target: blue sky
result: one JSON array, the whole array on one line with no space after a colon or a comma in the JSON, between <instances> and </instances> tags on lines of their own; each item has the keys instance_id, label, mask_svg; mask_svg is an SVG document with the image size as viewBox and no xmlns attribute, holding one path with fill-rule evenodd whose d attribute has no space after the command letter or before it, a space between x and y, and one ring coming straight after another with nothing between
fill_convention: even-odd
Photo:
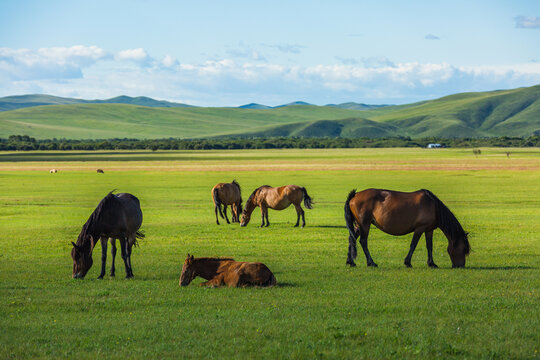
<instances>
[{"instance_id":1,"label":"blue sky","mask_svg":"<svg viewBox=\"0 0 540 360\"><path fill-rule=\"evenodd\" d=\"M89 98L107 98L119 95L145 96L206 106L235 106L253 102L274 105L300 100L321 105L351 101L377 104L388 103L399 104L434 98L458 92L502 89L540 84L540 1L342 1L53 1L2 0L0 4L0 96L31 93L44 93L62 96Z\"/></svg>"}]
</instances>

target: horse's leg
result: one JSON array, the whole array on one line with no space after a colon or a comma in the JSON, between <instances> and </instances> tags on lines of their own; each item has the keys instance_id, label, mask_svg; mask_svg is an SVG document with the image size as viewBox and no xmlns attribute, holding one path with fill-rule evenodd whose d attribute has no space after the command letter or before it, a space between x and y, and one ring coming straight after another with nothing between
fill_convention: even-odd
<instances>
[{"instance_id":1,"label":"horse's leg","mask_svg":"<svg viewBox=\"0 0 540 360\"><path fill-rule=\"evenodd\" d=\"M433 243L432 241L433 231L427 231L426 233L425 231L426 242L426 246L428 255L428 259L427 263L429 267L434 268L438 268L438 266L434 263L432 255L432 251Z\"/></svg>"},{"instance_id":2,"label":"horse's leg","mask_svg":"<svg viewBox=\"0 0 540 360\"><path fill-rule=\"evenodd\" d=\"M116 276L115 275L115 258L117 251L116 245L116 241L115 237L110 239L111 245L112 264L111 266L110 275L112 277Z\"/></svg>"},{"instance_id":3,"label":"horse's leg","mask_svg":"<svg viewBox=\"0 0 540 360\"><path fill-rule=\"evenodd\" d=\"M107 244L108 238L106 237L100 237L102 251L101 262L102 260L101 272L99 276L98 275L98 279L103 279L103 278L105 274L106 261L107 255Z\"/></svg>"},{"instance_id":4,"label":"horse's leg","mask_svg":"<svg viewBox=\"0 0 540 360\"><path fill-rule=\"evenodd\" d=\"M348 251L346 264L352 266L350 267L355 267L356 265L352 256L353 249L352 246L353 246L349 240L349 246ZM359 229L355 229L354 232L354 237L353 241L356 242L356 241L360 235L360 233L361 233ZM351 235L348 236L351 237Z\"/></svg>"},{"instance_id":5,"label":"horse's leg","mask_svg":"<svg viewBox=\"0 0 540 360\"><path fill-rule=\"evenodd\" d=\"M134 277L132 269L131 256L133 244L135 243L136 239L135 240L135 235L132 235L132 238L128 238L127 247L127 258L128 260L130 277Z\"/></svg>"},{"instance_id":6,"label":"horse's leg","mask_svg":"<svg viewBox=\"0 0 540 360\"><path fill-rule=\"evenodd\" d=\"M218 206L216 203L214 207L215 211L216 221L217 225L220 225L218 218Z\"/></svg>"},{"instance_id":7,"label":"horse's leg","mask_svg":"<svg viewBox=\"0 0 540 360\"><path fill-rule=\"evenodd\" d=\"M126 278L130 278L130 272L128 260L127 255L127 243L128 241L126 237L122 236L119 240L120 240L121 251L121 255L125 265L126 277Z\"/></svg>"},{"instance_id":8,"label":"horse's leg","mask_svg":"<svg viewBox=\"0 0 540 360\"><path fill-rule=\"evenodd\" d=\"M264 226L268 227L269 226L268 211L268 207L265 207L265 212L264 210L266 219L266 225Z\"/></svg>"},{"instance_id":9,"label":"horse's leg","mask_svg":"<svg viewBox=\"0 0 540 360\"><path fill-rule=\"evenodd\" d=\"M260 227L264 227L265 225L265 206L261 204L260 206L261 210L261 214L262 222Z\"/></svg>"},{"instance_id":10,"label":"horse's leg","mask_svg":"<svg viewBox=\"0 0 540 360\"><path fill-rule=\"evenodd\" d=\"M230 222L227 215L227 209L228 205L224 204L224 215L228 225L229 223L230 225ZM232 213L232 210L231 211Z\"/></svg>"},{"instance_id":11,"label":"horse's leg","mask_svg":"<svg viewBox=\"0 0 540 360\"><path fill-rule=\"evenodd\" d=\"M211 279L200 284L200 286L215 287L221 286L223 282L223 276L224 275L220 274Z\"/></svg>"},{"instance_id":12,"label":"horse's leg","mask_svg":"<svg viewBox=\"0 0 540 360\"><path fill-rule=\"evenodd\" d=\"M413 237L410 245L410 249L404 261L405 266L410 268L411 267L412 267L411 263L411 259L419 240L422 234L422 232L414 232Z\"/></svg>"},{"instance_id":13,"label":"horse's leg","mask_svg":"<svg viewBox=\"0 0 540 360\"><path fill-rule=\"evenodd\" d=\"M303 218L303 210L299 204L294 204L297 214L297 221L294 227L298 227L299 225L301 215ZM303 222L303 226L301 227L305 226L305 220Z\"/></svg>"},{"instance_id":14,"label":"horse's leg","mask_svg":"<svg viewBox=\"0 0 540 360\"><path fill-rule=\"evenodd\" d=\"M367 266L376 267L377 267L377 265L373 260L368 249L368 245L367 241L369 233L369 224L366 226L361 226L360 229L360 239L359 241L361 245L365 255L367 262Z\"/></svg>"}]
</instances>

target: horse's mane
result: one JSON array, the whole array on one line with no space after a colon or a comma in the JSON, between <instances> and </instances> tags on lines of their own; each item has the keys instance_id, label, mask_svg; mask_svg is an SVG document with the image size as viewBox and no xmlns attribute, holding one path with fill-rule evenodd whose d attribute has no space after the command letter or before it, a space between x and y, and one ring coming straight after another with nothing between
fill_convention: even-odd
<instances>
[{"instance_id":1,"label":"horse's mane","mask_svg":"<svg viewBox=\"0 0 540 360\"><path fill-rule=\"evenodd\" d=\"M87 234L92 234L94 232L96 223L98 222L102 213L103 209L116 199L116 196L112 193L116 190L112 190L102 199L96 208L87 221L83 226L80 234L77 241L77 245L82 245L86 242Z\"/></svg>"},{"instance_id":2,"label":"horse's mane","mask_svg":"<svg viewBox=\"0 0 540 360\"><path fill-rule=\"evenodd\" d=\"M267 187L272 187L268 185L264 185L262 186L261 186L255 189L249 197L246 203L250 203L257 192L262 188Z\"/></svg>"},{"instance_id":3,"label":"horse's mane","mask_svg":"<svg viewBox=\"0 0 540 360\"><path fill-rule=\"evenodd\" d=\"M421 189L425 194L435 202L438 226L448 238L450 241L453 248L462 241L464 244L464 250L465 254L469 254L470 250L470 245L468 239L468 233L463 228L455 216L441 200L430 191L425 189Z\"/></svg>"}]
</instances>

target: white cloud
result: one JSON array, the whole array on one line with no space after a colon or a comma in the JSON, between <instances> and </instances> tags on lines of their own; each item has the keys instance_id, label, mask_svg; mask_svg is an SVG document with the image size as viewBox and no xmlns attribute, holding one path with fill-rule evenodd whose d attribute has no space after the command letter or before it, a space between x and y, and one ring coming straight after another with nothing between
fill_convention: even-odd
<instances>
[{"instance_id":1,"label":"white cloud","mask_svg":"<svg viewBox=\"0 0 540 360\"><path fill-rule=\"evenodd\" d=\"M437 36L430 33L431 34L427 34L424 38L427 40L437 40L441 39Z\"/></svg>"},{"instance_id":2,"label":"white cloud","mask_svg":"<svg viewBox=\"0 0 540 360\"><path fill-rule=\"evenodd\" d=\"M168 55L164 57L161 62L163 66L167 68L171 68L179 65L179 63L177 59L172 57Z\"/></svg>"},{"instance_id":3,"label":"white cloud","mask_svg":"<svg viewBox=\"0 0 540 360\"><path fill-rule=\"evenodd\" d=\"M533 29L540 28L540 17L532 16L517 16L516 18L515 16L516 27L519 28L528 28Z\"/></svg>"},{"instance_id":4,"label":"white cloud","mask_svg":"<svg viewBox=\"0 0 540 360\"><path fill-rule=\"evenodd\" d=\"M115 59L121 61L125 60L129 60L139 62L144 62L150 59L146 51L142 48L137 48L135 49L129 49L120 51L115 55Z\"/></svg>"},{"instance_id":5,"label":"white cloud","mask_svg":"<svg viewBox=\"0 0 540 360\"><path fill-rule=\"evenodd\" d=\"M87 67L101 60L108 58L109 54L104 50L95 46L79 46L65 47L41 48L37 50L23 49L0 48L0 73L4 73L7 77L16 80L43 78L59 78L61 79L82 77L82 67Z\"/></svg>"},{"instance_id":6,"label":"white cloud","mask_svg":"<svg viewBox=\"0 0 540 360\"><path fill-rule=\"evenodd\" d=\"M465 91L478 91L536 85L540 83L540 63L534 62L509 66L481 66L461 67L446 63L422 63L416 62L396 63L384 57L367 57L358 59L338 58L339 63L308 66L276 64L241 58L206 61L199 64L180 63L177 59L169 55L155 61L144 49L133 49L121 51L114 56L101 48L78 46L69 48L53 48L34 50L0 48L0 96L39 92L62 96L73 96L87 98L106 98L124 94L134 96L144 95L157 98L187 102L196 105L229 106L252 102L275 105L300 99L319 104L352 101L371 103L403 103L417 101Z\"/></svg>"}]
</instances>

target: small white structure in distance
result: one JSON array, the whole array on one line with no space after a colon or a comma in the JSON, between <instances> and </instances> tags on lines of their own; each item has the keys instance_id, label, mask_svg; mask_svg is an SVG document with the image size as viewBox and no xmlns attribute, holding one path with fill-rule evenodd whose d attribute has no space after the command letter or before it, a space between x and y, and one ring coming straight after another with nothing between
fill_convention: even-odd
<instances>
[{"instance_id":1,"label":"small white structure in distance","mask_svg":"<svg viewBox=\"0 0 540 360\"><path fill-rule=\"evenodd\" d=\"M427 148L442 148L442 145L438 143L431 143L427 145Z\"/></svg>"}]
</instances>

